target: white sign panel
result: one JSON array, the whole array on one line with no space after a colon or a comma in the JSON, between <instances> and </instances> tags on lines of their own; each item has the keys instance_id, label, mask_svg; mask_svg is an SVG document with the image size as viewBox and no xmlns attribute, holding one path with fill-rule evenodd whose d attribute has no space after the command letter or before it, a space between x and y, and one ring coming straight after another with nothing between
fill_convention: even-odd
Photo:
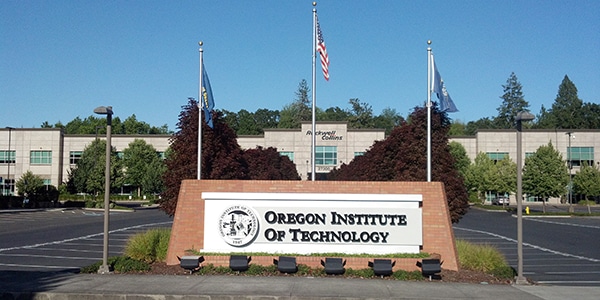
<instances>
[{"instance_id":1,"label":"white sign panel","mask_svg":"<svg viewBox=\"0 0 600 300\"><path fill-rule=\"evenodd\" d=\"M422 211L421 207L422 195L392 194L320 194L298 193L230 193L206 192L201 196L205 201L204 252L258 252L307 254L314 253L332 253L336 252L357 254L364 253L375 254L398 253L419 253L422 242Z\"/></svg>"}]
</instances>

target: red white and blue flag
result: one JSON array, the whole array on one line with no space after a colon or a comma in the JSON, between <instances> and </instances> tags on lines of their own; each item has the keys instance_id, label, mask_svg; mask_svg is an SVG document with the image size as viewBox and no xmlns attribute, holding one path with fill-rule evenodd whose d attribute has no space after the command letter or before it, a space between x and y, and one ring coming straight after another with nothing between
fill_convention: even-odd
<instances>
[{"instance_id":1,"label":"red white and blue flag","mask_svg":"<svg viewBox=\"0 0 600 300\"><path fill-rule=\"evenodd\" d=\"M318 20L318 16L316 21L317 31L317 51L319 52L320 56L321 65L323 73L324 78L328 81L329 79L329 75L328 68L330 63L329 60L325 44Z\"/></svg>"}]
</instances>

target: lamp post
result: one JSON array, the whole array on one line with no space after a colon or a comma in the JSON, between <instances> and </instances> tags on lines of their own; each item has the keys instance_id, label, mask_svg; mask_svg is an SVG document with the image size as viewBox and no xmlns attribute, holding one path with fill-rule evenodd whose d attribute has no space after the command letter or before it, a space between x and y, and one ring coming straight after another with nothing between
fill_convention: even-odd
<instances>
[{"instance_id":1,"label":"lamp post","mask_svg":"<svg viewBox=\"0 0 600 300\"><path fill-rule=\"evenodd\" d=\"M571 138L575 136L572 136L572 132L567 132L568 138L568 148L567 157L569 173L569 186L568 190L569 212L571 213L573 212L572 199L572 190L573 186L572 179L572 159L571 152L572 154L571 145Z\"/></svg>"},{"instance_id":2,"label":"lamp post","mask_svg":"<svg viewBox=\"0 0 600 300\"><path fill-rule=\"evenodd\" d=\"M11 195L10 181L10 172L11 152L11 136L12 130L15 128L11 127L6 127L9 131L8 149L7 154L7 177L4 182L5 189L9 191L7 193L7 197Z\"/></svg>"},{"instance_id":3,"label":"lamp post","mask_svg":"<svg viewBox=\"0 0 600 300\"><path fill-rule=\"evenodd\" d=\"M98 271L99 274L106 274L110 273L110 269L107 263L108 257L108 240L109 218L109 212L110 214L109 206L110 202L109 198L110 190L110 169L111 147L111 130L112 116L113 112L112 110L112 106L101 106L94 109L94 113L108 116L107 117L107 123L106 146L105 169L105 185L104 208L104 223L103 246L103 262Z\"/></svg>"},{"instance_id":4,"label":"lamp post","mask_svg":"<svg viewBox=\"0 0 600 300\"><path fill-rule=\"evenodd\" d=\"M527 284L527 280L523 275L523 242L522 219L522 121L529 121L534 119L534 115L525 111L521 111L516 115L517 129L517 190L516 194L517 206L517 251L518 256L516 284Z\"/></svg>"}]
</instances>

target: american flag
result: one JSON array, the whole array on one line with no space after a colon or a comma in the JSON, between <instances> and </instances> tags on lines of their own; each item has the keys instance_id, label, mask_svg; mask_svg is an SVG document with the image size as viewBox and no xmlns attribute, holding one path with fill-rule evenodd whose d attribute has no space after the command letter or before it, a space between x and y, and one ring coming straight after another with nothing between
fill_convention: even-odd
<instances>
[{"instance_id":1,"label":"american flag","mask_svg":"<svg viewBox=\"0 0 600 300\"><path fill-rule=\"evenodd\" d=\"M328 56L325 44L318 20L318 16L317 19L316 23L317 29L317 40L318 38L317 46L317 50L320 54L320 57L323 74L325 79L328 81L329 79L328 67L330 62Z\"/></svg>"}]
</instances>

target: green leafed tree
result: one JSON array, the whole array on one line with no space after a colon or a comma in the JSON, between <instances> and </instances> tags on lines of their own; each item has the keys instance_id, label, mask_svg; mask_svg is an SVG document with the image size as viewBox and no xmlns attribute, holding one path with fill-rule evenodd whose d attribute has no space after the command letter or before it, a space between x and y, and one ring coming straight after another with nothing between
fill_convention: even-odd
<instances>
[{"instance_id":1,"label":"green leafed tree","mask_svg":"<svg viewBox=\"0 0 600 300\"><path fill-rule=\"evenodd\" d=\"M516 163L511 160L507 155L504 158L496 162L494 170L496 177L492 190L496 192L500 195L508 195L516 192Z\"/></svg>"},{"instance_id":2,"label":"green leafed tree","mask_svg":"<svg viewBox=\"0 0 600 300\"><path fill-rule=\"evenodd\" d=\"M365 102L360 102L359 98L353 98L349 100L349 104L351 105L350 114L348 121L348 127L353 128L373 128L374 124L373 111L371 105Z\"/></svg>"},{"instance_id":3,"label":"green leafed tree","mask_svg":"<svg viewBox=\"0 0 600 300\"><path fill-rule=\"evenodd\" d=\"M545 203L548 198L564 196L567 191L567 186L569 182L569 176L566 164L559 151L555 149L550 142L548 145L542 146L537 149L535 153L525 159L525 164L523 170L522 184L523 192L529 196L533 196L540 197L544 202L544 212L545 210Z\"/></svg>"},{"instance_id":4,"label":"green leafed tree","mask_svg":"<svg viewBox=\"0 0 600 300\"><path fill-rule=\"evenodd\" d=\"M161 186L160 182L162 181L161 177L162 175L159 171L164 170L164 165L155 148L142 139L136 139L129 144L127 148L123 150L123 165L125 169L124 183L132 186L137 187L137 194L138 198L142 193L152 193L152 187L155 186L151 181L159 181L157 186Z\"/></svg>"},{"instance_id":5,"label":"green leafed tree","mask_svg":"<svg viewBox=\"0 0 600 300\"><path fill-rule=\"evenodd\" d=\"M74 168L72 168L69 174L69 181L72 181L72 185L77 193L87 193L96 196L105 189L105 169L106 161L105 157L106 149L106 140L96 139L85 148L80 159ZM112 147L110 160L111 166L110 171L111 181L111 189L117 188L121 186L123 182L123 175L121 161L117 156L116 149Z\"/></svg>"},{"instance_id":6,"label":"green leafed tree","mask_svg":"<svg viewBox=\"0 0 600 300\"><path fill-rule=\"evenodd\" d=\"M30 197L35 196L38 192L40 190L44 187L44 181L39 175L35 175L32 171L28 170L23 174L19 180L17 180L15 184L18 190L18 195Z\"/></svg>"},{"instance_id":7,"label":"green leafed tree","mask_svg":"<svg viewBox=\"0 0 600 300\"><path fill-rule=\"evenodd\" d=\"M578 194L583 195L586 200L591 200L594 198L600 197L600 170L594 166L591 166L586 163L584 163L580 170L573 179L573 188L575 193Z\"/></svg>"},{"instance_id":8,"label":"green leafed tree","mask_svg":"<svg viewBox=\"0 0 600 300\"><path fill-rule=\"evenodd\" d=\"M383 109L382 113L378 116L374 117L373 122L374 128L381 128L385 129L385 135L389 135L394 128L398 126L404 122L404 118L394 109L388 107Z\"/></svg>"},{"instance_id":9,"label":"green leafed tree","mask_svg":"<svg viewBox=\"0 0 600 300\"><path fill-rule=\"evenodd\" d=\"M493 186L496 175L494 168L494 163L485 152L479 152L473 162L467 170L465 178L465 184L469 192L477 193L479 199L485 200L485 196L488 192L493 190Z\"/></svg>"},{"instance_id":10,"label":"green leafed tree","mask_svg":"<svg viewBox=\"0 0 600 300\"><path fill-rule=\"evenodd\" d=\"M463 178L464 179L467 174L471 162L463 145L455 141L449 142L449 150L451 154L454 159L456 168Z\"/></svg>"}]
</instances>

